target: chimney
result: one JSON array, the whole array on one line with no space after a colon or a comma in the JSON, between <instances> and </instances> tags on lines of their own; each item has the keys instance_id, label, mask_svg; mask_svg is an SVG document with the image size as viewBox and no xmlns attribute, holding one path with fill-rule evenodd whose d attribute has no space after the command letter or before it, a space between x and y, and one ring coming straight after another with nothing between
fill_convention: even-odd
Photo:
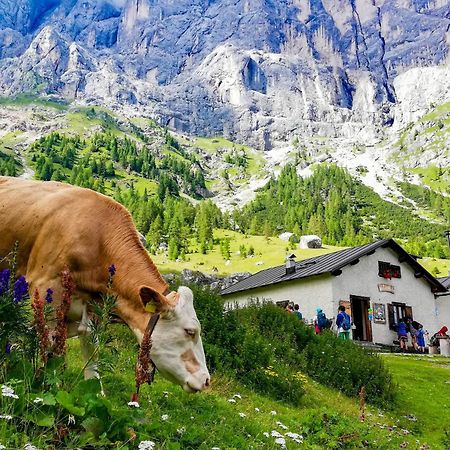
<instances>
[{"instance_id":1,"label":"chimney","mask_svg":"<svg viewBox=\"0 0 450 450\"><path fill-rule=\"evenodd\" d=\"M296 255L294 254L290 254L286 259L286 275L290 274L295 273L296 269L296 260L295 262Z\"/></svg>"}]
</instances>

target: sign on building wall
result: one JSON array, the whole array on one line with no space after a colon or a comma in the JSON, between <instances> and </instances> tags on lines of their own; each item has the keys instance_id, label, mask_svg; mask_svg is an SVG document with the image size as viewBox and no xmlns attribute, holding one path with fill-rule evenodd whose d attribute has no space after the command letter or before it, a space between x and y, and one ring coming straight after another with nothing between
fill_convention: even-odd
<instances>
[{"instance_id":1,"label":"sign on building wall","mask_svg":"<svg viewBox=\"0 0 450 450\"><path fill-rule=\"evenodd\" d=\"M394 294L395 292L395 287L392 285L388 284L384 284L380 283L379 285L378 283L378 288L379 292L388 292Z\"/></svg>"},{"instance_id":2,"label":"sign on building wall","mask_svg":"<svg viewBox=\"0 0 450 450\"><path fill-rule=\"evenodd\" d=\"M379 303L374 303L373 306L373 321L376 323L386 323L386 309L385 304Z\"/></svg>"}]
</instances>

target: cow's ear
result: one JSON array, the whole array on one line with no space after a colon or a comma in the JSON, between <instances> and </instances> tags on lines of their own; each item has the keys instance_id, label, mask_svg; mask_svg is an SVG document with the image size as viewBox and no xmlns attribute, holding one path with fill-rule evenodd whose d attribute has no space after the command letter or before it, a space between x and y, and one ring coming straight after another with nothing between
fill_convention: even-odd
<instances>
[{"instance_id":1,"label":"cow's ear","mask_svg":"<svg viewBox=\"0 0 450 450\"><path fill-rule=\"evenodd\" d=\"M166 297L158 292L152 288L147 286L142 286L139 291L139 294L145 308L149 312L161 312L170 309L170 303Z\"/></svg>"}]
</instances>

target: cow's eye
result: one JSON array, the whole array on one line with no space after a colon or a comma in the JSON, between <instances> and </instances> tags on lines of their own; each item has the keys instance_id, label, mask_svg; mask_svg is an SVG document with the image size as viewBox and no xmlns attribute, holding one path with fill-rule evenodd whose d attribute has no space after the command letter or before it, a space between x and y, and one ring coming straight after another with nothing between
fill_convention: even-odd
<instances>
[{"instance_id":1,"label":"cow's eye","mask_svg":"<svg viewBox=\"0 0 450 450\"><path fill-rule=\"evenodd\" d=\"M195 330L191 329L185 329L185 331L186 335L187 335L192 338L194 338L196 333Z\"/></svg>"}]
</instances>

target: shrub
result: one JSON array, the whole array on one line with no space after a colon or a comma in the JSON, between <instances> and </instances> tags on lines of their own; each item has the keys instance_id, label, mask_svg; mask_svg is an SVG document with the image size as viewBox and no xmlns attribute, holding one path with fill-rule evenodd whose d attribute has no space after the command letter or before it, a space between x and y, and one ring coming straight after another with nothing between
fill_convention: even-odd
<instances>
[{"instance_id":1,"label":"shrub","mask_svg":"<svg viewBox=\"0 0 450 450\"><path fill-rule=\"evenodd\" d=\"M191 286L194 292L197 313L203 328L205 350L210 370L232 370L241 381L254 388L275 398L295 403L300 399L304 384L296 382L295 373L304 371L314 379L326 385L337 389L349 396L356 396L365 385L367 400L372 403L388 405L394 400L396 387L391 376L381 359L350 341L346 342L339 340L331 331L321 335L315 335L312 329L299 320L274 304L255 300L246 307L223 311L223 300L208 289ZM270 376L270 370L280 376ZM287 392L299 390L294 395Z\"/></svg>"},{"instance_id":2,"label":"shrub","mask_svg":"<svg viewBox=\"0 0 450 450\"><path fill-rule=\"evenodd\" d=\"M283 359L283 352L289 352L291 360L298 361L291 343L282 339L283 326L292 330L298 325L298 319L286 322L286 314L280 309L268 304L255 304L248 308L224 311L222 298L208 289L195 286L190 286L194 293L195 304L198 317L202 325L203 341L208 365L211 371L219 370L231 373L247 386L276 399L283 400L296 405L304 393L304 379L296 376L296 366L288 364L288 359ZM277 318L279 313L284 318L274 322L276 326L267 326L270 321L270 314ZM289 337L294 338L297 334L291 333ZM279 330L276 324L280 325Z\"/></svg>"},{"instance_id":3,"label":"shrub","mask_svg":"<svg viewBox=\"0 0 450 450\"><path fill-rule=\"evenodd\" d=\"M362 386L365 386L368 401L378 404L389 404L394 400L395 387L392 377L384 365L383 361L376 355L370 353L350 341L341 341L329 331L321 335L317 335L313 341L306 347L305 355L306 370L313 378L322 383L335 388L350 396L357 396Z\"/></svg>"}]
</instances>

